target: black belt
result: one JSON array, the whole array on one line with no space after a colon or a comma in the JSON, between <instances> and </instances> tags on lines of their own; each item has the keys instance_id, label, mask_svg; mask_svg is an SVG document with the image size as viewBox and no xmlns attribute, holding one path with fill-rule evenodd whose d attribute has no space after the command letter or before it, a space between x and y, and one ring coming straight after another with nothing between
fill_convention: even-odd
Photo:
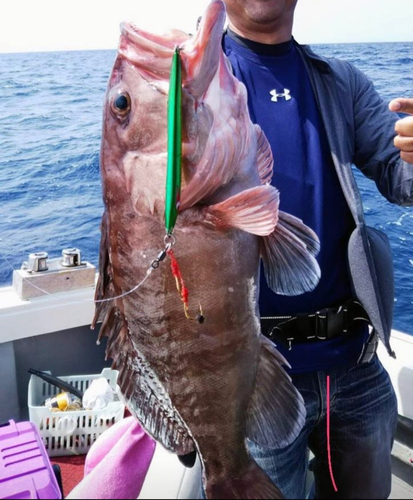
<instances>
[{"instance_id":1,"label":"black belt","mask_svg":"<svg viewBox=\"0 0 413 500\"><path fill-rule=\"evenodd\" d=\"M316 341L329 340L336 337L348 334L352 331L352 326L355 321L364 321L371 324L370 320L366 312L360 303L352 299L341 306L323 309L312 314L292 316L264 317L261 318L262 333L271 340L281 342L287 347L291 349L293 343L303 343Z\"/></svg>"}]
</instances>

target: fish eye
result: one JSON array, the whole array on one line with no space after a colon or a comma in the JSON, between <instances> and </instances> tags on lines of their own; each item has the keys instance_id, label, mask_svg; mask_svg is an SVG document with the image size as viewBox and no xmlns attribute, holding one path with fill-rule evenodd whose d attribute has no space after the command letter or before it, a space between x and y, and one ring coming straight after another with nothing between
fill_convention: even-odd
<instances>
[{"instance_id":1,"label":"fish eye","mask_svg":"<svg viewBox=\"0 0 413 500\"><path fill-rule=\"evenodd\" d=\"M131 108L131 100L130 96L127 92L123 92L116 95L112 102L112 109L115 114L121 117L124 117L130 112Z\"/></svg>"}]
</instances>

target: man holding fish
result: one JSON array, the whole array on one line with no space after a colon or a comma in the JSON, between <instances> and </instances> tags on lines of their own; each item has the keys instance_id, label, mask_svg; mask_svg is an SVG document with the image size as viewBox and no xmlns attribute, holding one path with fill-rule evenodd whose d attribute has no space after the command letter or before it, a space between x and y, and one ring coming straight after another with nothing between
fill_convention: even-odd
<instances>
[{"instance_id":1,"label":"man holding fish","mask_svg":"<svg viewBox=\"0 0 413 500\"><path fill-rule=\"evenodd\" d=\"M397 418L395 397L388 377L375 355L378 336L392 355L389 340L393 305L391 259L385 236L364 224L362 205L351 170L352 162L376 182L381 192L394 203L413 205L412 128L410 120L397 123L398 137L393 145L395 120L362 73L344 62L323 60L291 39L295 0L225 0L231 25L223 38L226 13L222 0L211 0L195 36L175 30L161 36L146 32L129 23L123 23L117 57L109 80L104 107L101 159L104 210L94 325L101 319L100 337L108 337L107 352L118 372L123 400L148 433L169 450L190 460L199 455L206 498L303 498L305 482L307 445L315 452L316 495L321 498L386 498L390 489L390 451ZM294 386L283 366L291 363ZM411 101L399 100L406 112Z\"/></svg>"},{"instance_id":2,"label":"man holding fish","mask_svg":"<svg viewBox=\"0 0 413 500\"><path fill-rule=\"evenodd\" d=\"M306 422L298 438L284 449L273 449L250 442L250 452L287 498L304 498L309 447L314 454L315 492L317 498L388 498L391 488L391 451L397 420L396 398L388 376L375 354L379 337L383 341L390 355L394 355L389 342L392 320L393 290L392 262L386 236L365 225L361 201L351 169L353 163L368 177L375 181L380 192L391 202L406 206L413 206L413 116L399 120L395 112L413 113L413 99L395 99L387 107L364 75L348 63L319 57L307 47L301 46L292 38L293 21L297 0L224 0L230 25L223 39L223 48L231 63L235 76L247 86L250 118L261 127L270 142L274 157L274 183L280 191L280 208L304 221L320 237L321 249L317 259L321 269L321 279L315 290L296 296L276 295L261 279L260 302L262 332L273 341L292 366L290 373L294 383L304 397L307 413Z\"/></svg>"}]
</instances>

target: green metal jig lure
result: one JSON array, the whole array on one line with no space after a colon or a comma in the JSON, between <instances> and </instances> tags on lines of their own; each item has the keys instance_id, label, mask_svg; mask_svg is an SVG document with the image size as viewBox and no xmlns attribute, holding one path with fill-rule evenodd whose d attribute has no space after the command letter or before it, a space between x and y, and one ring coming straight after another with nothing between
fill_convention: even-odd
<instances>
[{"instance_id":1,"label":"green metal jig lure","mask_svg":"<svg viewBox=\"0 0 413 500\"><path fill-rule=\"evenodd\" d=\"M177 218L179 209L181 185L182 151L182 74L181 65L180 50L177 46L173 57L170 81L170 86L168 104L168 146L167 169L166 191L165 212L165 225L167 235L171 235L173 231Z\"/></svg>"}]
</instances>

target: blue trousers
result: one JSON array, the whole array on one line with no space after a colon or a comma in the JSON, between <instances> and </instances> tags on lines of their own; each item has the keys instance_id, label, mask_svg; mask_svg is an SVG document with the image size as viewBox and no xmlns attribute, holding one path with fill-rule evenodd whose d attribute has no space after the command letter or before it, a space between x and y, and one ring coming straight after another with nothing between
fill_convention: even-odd
<instances>
[{"instance_id":1,"label":"blue trousers","mask_svg":"<svg viewBox=\"0 0 413 500\"><path fill-rule=\"evenodd\" d=\"M391 493L391 453L397 422L397 401L389 376L376 356L370 363L348 368L337 368L328 372L321 372L293 375L293 382L304 397L307 413L306 423L298 438L285 449L276 450L260 447L249 441L250 452L259 465L263 468L288 499L305 499L307 469L308 465L308 448L312 451L315 457L312 463L315 479L315 498L324 499L386 499ZM334 490L329 470L327 447L326 396L327 375L330 375L330 428L332 468L338 492Z\"/></svg>"}]
</instances>

